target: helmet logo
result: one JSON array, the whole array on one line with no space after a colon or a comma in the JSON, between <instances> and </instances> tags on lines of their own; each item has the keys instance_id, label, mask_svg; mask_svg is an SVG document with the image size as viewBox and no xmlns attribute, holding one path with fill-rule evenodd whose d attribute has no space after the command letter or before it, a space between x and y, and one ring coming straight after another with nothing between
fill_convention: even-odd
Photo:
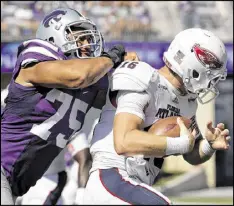
<instances>
[{"instance_id":1,"label":"helmet logo","mask_svg":"<svg viewBox=\"0 0 234 206\"><path fill-rule=\"evenodd\" d=\"M205 66L207 66L211 69L218 69L222 67L223 63L221 63L217 57L210 51L204 48L200 47L200 45L199 44L195 44L192 49L192 52L193 50L198 60Z\"/></svg>"},{"instance_id":2,"label":"helmet logo","mask_svg":"<svg viewBox=\"0 0 234 206\"><path fill-rule=\"evenodd\" d=\"M54 11L45 17L43 21L44 26L47 28L50 26L51 22L51 20L53 20L57 22L58 22L62 19L60 18L67 13L67 11L61 10L56 10Z\"/></svg>"}]
</instances>

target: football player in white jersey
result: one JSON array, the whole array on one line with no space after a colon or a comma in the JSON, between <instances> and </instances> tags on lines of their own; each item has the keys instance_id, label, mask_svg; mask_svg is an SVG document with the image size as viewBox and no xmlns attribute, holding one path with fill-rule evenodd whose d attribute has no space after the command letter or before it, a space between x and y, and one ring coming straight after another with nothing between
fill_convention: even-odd
<instances>
[{"instance_id":1,"label":"football player in white jersey","mask_svg":"<svg viewBox=\"0 0 234 206\"><path fill-rule=\"evenodd\" d=\"M216 150L226 150L229 146L229 130L224 128L224 124L220 123L213 127L212 122L208 122L205 137L202 137L196 122L197 100L204 104L215 98L219 94L216 85L220 80L225 80L227 72L226 68L227 56L224 44L219 38L209 31L197 28L191 28L181 32L174 38L164 56L165 65L157 71L145 62L125 61L110 75L110 86L105 106L102 111L100 120L95 128L90 150L93 158L93 162L84 196L84 204L147 204L160 205L171 204L170 200L152 187L163 163L163 157L171 155L183 155L185 161L193 165L200 164L208 160ZM178 122L180 128L180 137L176 138L155 135L144 131L158 120L171 116L183 116L192 120L191 130L187 129L179 117Z\"/></svg>"}]
</instances>

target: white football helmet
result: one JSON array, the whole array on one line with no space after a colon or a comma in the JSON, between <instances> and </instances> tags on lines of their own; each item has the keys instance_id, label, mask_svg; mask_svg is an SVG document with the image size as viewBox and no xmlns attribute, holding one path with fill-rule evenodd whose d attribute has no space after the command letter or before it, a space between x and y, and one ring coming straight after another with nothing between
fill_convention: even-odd
<instances>
[{"instance_id":1,"label":"white football helmet","mask_svg":"<svg viewBox=\"0 0 234 206\"><path fill-rule=\"evenodd\" d=\"M75 57L82 58L80 51L83 47L89 47L90 49L91 56L87 58L100 56L104 48L104 44L102 34L97 29L95 24L91 20L87 18L77 11L69 8L60 8L62 9L57 9L51 12L41 21L36 34L36 38L52 42L56 45L61 48L62 52L66 54L71 54ZM77 41L83 39L84 37L89 39L88 43L81 46L77 46Z\"/></svg>"},{"instance_id":2,"label":"white football helmet","mask_svg":"<svg viewBox=\"0 0 234 206\"><path fill-rule=\"evenodd\" d=\"M227 56L225 47L222 41L215 35L212 32L198 28L192 28L183 31L176 35L174 39L171 43L168 49L164 54L163 58L166 65L177 74L181 77L188 92L197 94L197 98L200 103L204 104L209 102L218 96L219 92L215 85L221 80L225 80L227 75L227 71L226 67L227 61ZM211 92L215 95L212 96L206 94Z\"/></svg>"}]
</instances>

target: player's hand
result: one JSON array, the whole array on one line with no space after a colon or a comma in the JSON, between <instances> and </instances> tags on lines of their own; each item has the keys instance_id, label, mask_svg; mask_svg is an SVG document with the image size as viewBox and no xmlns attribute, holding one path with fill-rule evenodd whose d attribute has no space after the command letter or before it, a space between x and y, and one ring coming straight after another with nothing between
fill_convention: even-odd
<instances>
[{"instance_id":1,"label":"player's hand","mask_svg":"<svg viewBox=\"0 0 234 206\"><path fill-rule=\"evenodd\" d=\"M124 61L130 60L128 61L140 61L140 60L136 52L126 52L124 57Z\"/></svg>"},{"instance_id":2,"label":"player's hand","mask_svg":"<svg viewBox=\"0 0 234 206\"><path fill-rule=\"evenodd\" d=\"M180 129L180 136L182 136L187 135L189 139L189 147L188 152L191 152L193 150L195 142L196 130L194 129L191 134L190 130L185 126L185 125L182 119L181 118L177 118L177 124L179 125Z\"/></svg>"},{"instance_id":3,"label":"player's hand","mask_svg":"<svg viewBox=\"0 0 234 206\"><path fill-rule=\"evenodd\" d=\"M229 147L229 142L231 138L229 135L229 130L225 128L224 124L222 123L217 124L216 128L215 129L212 125L212 121L210 121L207 123L207 127L205 133L205 137L209 143L212 149L217 150L227 150Z\"/></svg>"},{"instance_id":4,"label":"player's hand","mask_svg":"<svg viewBox=\"0 0 234 206\"><path fill-rule=\"evenodd\" d=\"M114 64L113 68L116 68L124 61L125 53L126 55L125 48L124 46L119 44L120 45L116 45L111 48L108 52L103 52L101 56L107 57L111 59L112 60Z\"/></svg>"}]
</instances>

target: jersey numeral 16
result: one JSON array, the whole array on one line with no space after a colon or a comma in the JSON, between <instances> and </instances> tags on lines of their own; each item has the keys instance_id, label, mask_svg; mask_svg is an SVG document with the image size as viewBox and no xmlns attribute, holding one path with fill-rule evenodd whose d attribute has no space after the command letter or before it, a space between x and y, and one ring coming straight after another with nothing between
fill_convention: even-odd
<instances>
[{"instance_id":1,"label":"jersey numeral 16","mask_svg":"<svg viewBox=\"0 0 234 206\"><path fill-rule=\"evenodd\" d=\"M123 62L120 67L121 68L126 67L132 69L134 69L135 68L138 63L139 65L139 62L131 61L133 62Z\"/></svg>"}]
</instances>

